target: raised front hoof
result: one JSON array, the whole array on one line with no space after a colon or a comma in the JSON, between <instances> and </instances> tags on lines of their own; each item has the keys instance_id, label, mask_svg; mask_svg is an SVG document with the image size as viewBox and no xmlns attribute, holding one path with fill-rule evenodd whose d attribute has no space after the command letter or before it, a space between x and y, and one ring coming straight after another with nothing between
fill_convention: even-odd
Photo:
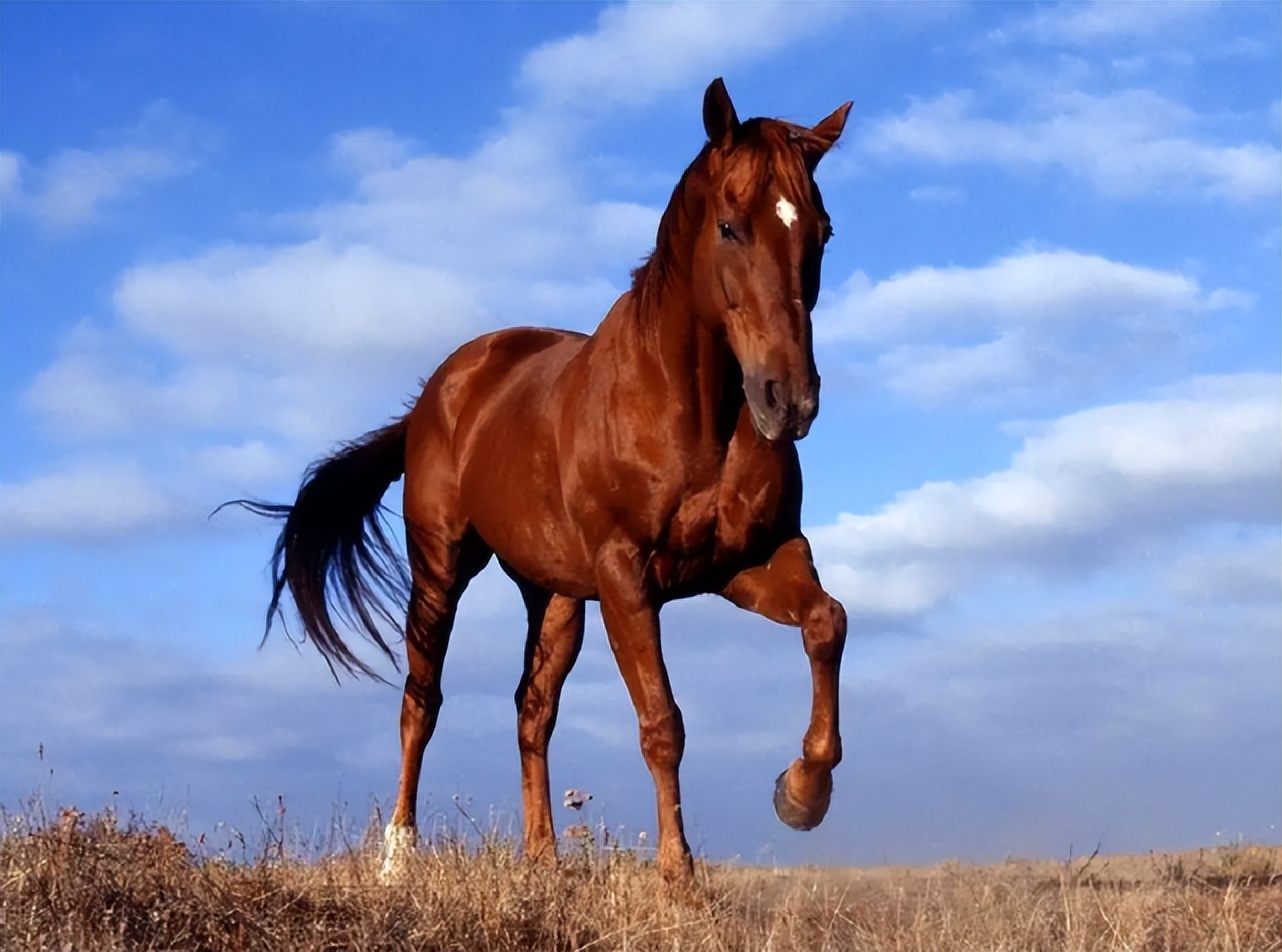
<instances>
[{"instance_id":1,"label":"raised front hoof","mask_svg":"<svg viewBox=\"0 0 1282 952\"><path fill-rule=\"evenodd\" d=\"M826 770L807 771L802 761L798 760L777 777L773 799L776 814L783 823L796 830L807 831L813 829L823 821L830 805L832 789L831 772Z\"/></svg>"}]
</instances>

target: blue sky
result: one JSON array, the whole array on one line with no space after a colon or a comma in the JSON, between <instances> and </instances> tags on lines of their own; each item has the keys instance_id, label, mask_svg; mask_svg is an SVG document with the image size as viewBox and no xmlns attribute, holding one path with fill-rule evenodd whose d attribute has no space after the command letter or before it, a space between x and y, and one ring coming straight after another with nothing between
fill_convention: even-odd
<instances>
[{"instance_id":1,"label":"blue sky","mask_svg":"<svg viewBox=\"0 0 1282 952\"><path fill-rule=\"evenodd\" d=\"M817 174L835 225L815 324L824 408L802 448L806 522L822 576L853 619L843 678L845 758L828 821L812 834L792 833L772 818L770 784L797 751L810 694L799 636L706 598L665 610L665 649L690 736L683 772L688 832L704 856L752 861L854 863L1182 848L1242 837L1276 841L1282 801L1282 605L1279 221L1279 7L1274 4L961 5L497 4L3 5L0 31L0 802L12 810L33 793L91 810L112 800L194 830L255 826L252 802L281 798L304 833L343 808L359 821L395 792L397 691L371 683L334 684L316 653L276 635L258 651L273 529L237 512L206 519L217 502L242 495L289 501L307 462L387 420L455 345L499 325L546 324L591 330L649 249L669 190L702 143L701 97L708 80L723 75L740 113L812 122L854 99L846 135ZM423 815L452 816L456 796L509 823L519 805L512 692L520 673L523 624L516 592L492 570L465 597L445 674L446 705L425 766ZM653 829L653 799L626 696L594 614L552 747L553 785L592 791L591 817L632 834Z\"/></svg>"}]
</instances>

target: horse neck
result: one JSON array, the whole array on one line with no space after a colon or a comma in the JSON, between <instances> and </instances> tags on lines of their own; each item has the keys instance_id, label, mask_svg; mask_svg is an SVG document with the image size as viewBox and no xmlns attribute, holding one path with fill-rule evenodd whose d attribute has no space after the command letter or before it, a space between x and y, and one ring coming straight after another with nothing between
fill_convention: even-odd
<instances>
[{"instance_id":1,"label":"horse neck","mask_svg":"<svg viewBox=\"0 0 1282 952\"><path fill-rule=\"evenodd\" d=\"M737 364L723 336L712 332L695 314L690 286L684 274L669 273L661 288L651 288L650 293L628 292L603 323L616 372L628 380L629 389L651 393L655 405L671 416L671 425L682 431L704 435L723 432L726 419L735 417L743 398L741 386L729 378L738 374Z\"/></svg>"},{"instance_id":2,"label":"horse neck","mask_svg":"<svg viewBox=\"0 0 1282 952\"><path fill-rule=\"evenodd\" d=\"M606 317L596 335L611 354L612 372L630 376L630 389L652 390L656 404L676 410L678 427L690 425L708 432L712 420L735 416L743 399L738 366L722 334L715 334L695 313L692 280L695 229L703 216L703 170L706 148L682 176L662 217L655 252L634 276L634 288L625 294Z\"/></svg>"}]
</instances>

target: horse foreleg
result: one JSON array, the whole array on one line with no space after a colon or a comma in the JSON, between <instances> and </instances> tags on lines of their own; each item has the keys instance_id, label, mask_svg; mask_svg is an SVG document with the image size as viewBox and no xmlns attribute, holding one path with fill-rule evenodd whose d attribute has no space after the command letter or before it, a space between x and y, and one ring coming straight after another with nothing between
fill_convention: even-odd
<instances>
[{"instance_id":1,"label":"horse foreleg","mask_svg":"<svg viewBox=\"0 0 1282 952\"><path fill-rule=\"evenodd\" d=\"M518 715L518 740L522 769L523 845L525 858L541 861L555 860L556 840L552 817L547 755L549 740L555 726L562 687L579 654L584 634L584 607L581 601L523 587L529 620L524 672L515 696Z\"/></svg>"},{"instance_id":2,"label":"horse foreleg","mask_svg":"<svg viewBox=\"0 0 1282 952\"><path fill-rule=\"evenodd\" d=\"M814 568L809 543L800 535L781 546L765 565L744 571L735 577L721 594L736 605L779 623L801 627L804 648L810 662L813 686L811 718L802 744L802 756L777 778L774 799L775 812L786 825L805 831L819 825L828 810L832 788L831 773L843 756L839 729L839 673L848 624L843 606L822 589Z\"/></svg>"},{"instance_id":3,"label":"horse foreleg","mask_svg":"<svg viewBox=\"0 0 1282 952\"><path fill-rule=\"evenodd\" d=\"M693 880L692 856L684 834L679 781L679 766L684 751L685 735L681 713L673 697L661 650L657 609L644 585L642 562L635 547L623 543L604 547L597 561L598 584L602 616L616 661L638 716L641 750L656 787L658 830L658 866L665 880L682 885Z\"/></svg>"}]
</instances>

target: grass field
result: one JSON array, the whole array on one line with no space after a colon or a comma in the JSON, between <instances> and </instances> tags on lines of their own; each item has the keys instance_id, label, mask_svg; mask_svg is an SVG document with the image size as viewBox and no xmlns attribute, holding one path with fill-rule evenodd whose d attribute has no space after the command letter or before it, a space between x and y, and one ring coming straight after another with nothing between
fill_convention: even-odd
<instances>
[{"instance_id":1,"label":"grass field","mask_svg":"<svg viewBox=\"0 0 1282 952\"><path fill-rule=\"evenodd\" d=\"M534 867L520 861L512 844L500 837L443 835L413 859L404 882L387 887L377 882L378 850L374 838L322 856L298 859L278 836L232 852L189 848L158 824L67 811L55 818L8 815L0 848L0 948L7 950L457 950L463 952L494 950L929 950L1037 952L1044 950L1282 951L1282 851L1274 847L1234 846L1177 854L1006 863L982 867L951 863L930 868L778 869L699 864L697 889L677 895L663 888L654 867L632 850L604 849L590 836L567 843L559 868Z\"/></svg>"}]
</instances>

